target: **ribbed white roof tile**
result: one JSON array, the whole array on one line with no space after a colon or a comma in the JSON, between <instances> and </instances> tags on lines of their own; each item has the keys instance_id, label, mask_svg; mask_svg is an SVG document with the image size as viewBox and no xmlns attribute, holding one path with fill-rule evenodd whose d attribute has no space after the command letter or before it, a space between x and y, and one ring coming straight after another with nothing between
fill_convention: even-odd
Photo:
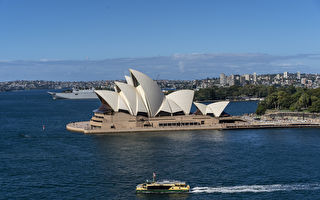
<instances>
[{"instance_id":1,"label":"ribbed white roof tile","mask_svg":"<svg viewBox=\"0 0 320 200\"><path fill-rule=\"evenodd\" d=\"M125 77L127 84L133 86L133 82L131 77L126 75L125 76Z\"/></svg>"},{"instance_id":2,"label":"ribbed white roof tile","mask_svg":"<svg viewBox=\"0 0 320 200\"><path fill-rule=\"evenodd\" d=\"M204 103L200 103L194 102L195 105L198 109L203 115L206 115L207 113L206 108L207 110L207 105L203 104Z\"/></svg>"},{"instance_id":3,"label":"ribbed white roof tile","mask_svg":"<svg viewBox=\"0 0 320 200\"><path fill-rule=\"evenodd\" d=\"M138 81L144 92L144 94L148 109L151 117L154 117L159 109L163 101L164 95L159 87L156 82L146 75L138 71L131 69L130 68L131 75L134 76L137 81Z\"/></svg>"},{"instance_id":4,"label":"ribbed white roof tile","mask_svg":"<svg viewBox=\"0 0 320 200\"><path fill-rule=\"evenodd\" d=\"M120 82L115 81L115 84L119 87L121 91L120 94L123 98L130 110L129 110L132 115L136 115L137 103L136 100L136 90L133 86Z\"/></svg>"},{"instance_id":5,"label":"ribbed white roof tile","mask_svg":"<svg viewBox=\"0 0 320 200\"><path fill-rule=\"evenodd\" d=\"M179 106L179 105L175 103L175 102L170 99L168 99L168 100L172 113L174 113L179 112L184 110L180 107Z\"/></svg>"},{"instance_id":6,"label":"ribbed white roof tile","mask_svg":"<svg viewBox=\"0 0 320 200\"><path fill-rule=\"evenodd\" d=\"M116 92L107 90L95 90L95 93L105 101L111 108L112 109L116 112L118 111L118 94Z\"/></svg>"},{"instance_id":7,"label":"ribbed white roof tile","mask_svg":"<svg viewBox=\"0 0 320 200\"><path fill-rule=\"evenodd\" d=\"M169 103L167 99L168 98L164 98L163 102L161 106L156 114L157 114L162 111L165 112L172 113Z\"/></svg>"},{"instance_id":8,"label":"ribbed white roof tile","mask_svg":"<svg viewBox=\"0 0 320 200\"><path fill-rule=\"evenodd\" d=\"M186 115L190 114L190 112L193 100L194 95L194 91L192 90L181 90L170 93L165 97L175 102L183 111Z\"/></svg>"},{"instance_id":9,"label":"ribbed white roof tile","mask_svg":"<svg viewBox=\"0 0 320 200\"><path fill-rule=\"evenodd\" d=\"M119 95L117 96L119 96L118 101L118 110L121 110L119 109L124 110L125 110L129 112L131 111L129 109L123 98Z\"/></svg>"},{"instance_id":10,"label":"ribbed white roof tile","mask_svg":"<svg viewBox=\"0 0 320 200\"><path fill-rule=\"evenodd\" d=\"M142 101L145 106L146 111L148 114L148 116L151 116L150 112L148 108L148 105L145 95L143 88L142 89L141 85L140 85L136 87L137 92L140 97L141 97Z\"/></svg>"},{"instance_id":11,"label":"ribbed white roof tile","mask_svg":"<svg viewBox=\"0 0 320 200\"><path fill-rule=\"evenodd\" d=\"M215 117L220 117L222 113L229 103L229 101L220 101L222 102L218 102L212 103L208 105L207 106L207 114L209 113L213 113Z\"/></svg>"},{"instance_id":12,"label":"ribbed white roof tile","mask_svg":"<svg viewBox=\"0 0 320 200\"><path fill-rule=\"evenodd\" d=\"M135 114L137 115L138 112L148 113L148 111L142 98L138 92L136 96L137 105L137 109Z\"/></svg>"}]
</instances>

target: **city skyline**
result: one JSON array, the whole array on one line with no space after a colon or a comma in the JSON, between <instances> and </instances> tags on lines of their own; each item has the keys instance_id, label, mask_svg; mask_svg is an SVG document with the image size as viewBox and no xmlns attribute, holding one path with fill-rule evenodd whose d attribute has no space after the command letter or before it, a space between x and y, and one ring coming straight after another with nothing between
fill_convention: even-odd
<instances>
[{"instance_id":1,"label":"city skyline","mask_svg":"<svg viewBox=\"0 0 320 200\"><path fill-rule=\"evenodd\" d=\"M134 68L146 72L154 79L187 80L202 79L208 77L218 77L220 73L231 74L243 74L256 72L257 74L280 73L286 71L290 72L313 73L318 73L319 67L320 54L300 54L283 56L266 54L177 54L170 56L108 59L100 60L47 60L27 61L23 60L15 61L0 61L0 81L27 80L42 80L65 81L82 81L105 80L112 80L121 79L127 72L127 68Z\"/></svg>"},{"instance_id":2,"label":"city skyline","mask_svg":"<svg viewBox=\"0 0 320 200\"><path fill-rule=\"evenodd\" d=\"M210 77L194 80L170 80L160 79L156 80L161 89L165 93L179 89L188 89L197 90L205 88L239 86L253 85L276 86L283 86L285 87L290 86L308 88L320 88L320 76L317 74L310 74L298 72L294 73L286 72L275 74L258 74L254 72L253 74L234 74L227 76L222 72L219 77ZM67 81L53 81L35 80L29 81L23 80L3 82L0 82L0 91L22 90L39 89L58 89L83 88L109 89L113 90L116 81L124 82L128 80L121 79L119 80L109 80L87 81L77 81L73 82Z\"/></svg>"}]
</instances>

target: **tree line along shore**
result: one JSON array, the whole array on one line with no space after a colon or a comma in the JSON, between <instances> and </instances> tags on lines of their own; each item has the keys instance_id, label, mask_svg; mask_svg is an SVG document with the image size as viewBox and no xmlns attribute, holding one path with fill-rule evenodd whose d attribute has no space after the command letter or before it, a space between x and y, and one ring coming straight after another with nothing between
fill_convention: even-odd
<instances>
[{"instance_id":1,"label":"tree line along shore","mask_svg":"<svg viewBox=\"0 0 320 200\"><path fill-rule=\"evenodd\" d=\"M281 110L300 111L316 113L320 112L320 88L312 89L314 88L308 88L289 86L279 86L249 85L243 86L217 87L207 88L201 89L195 93L195 100L198 101L210 100L208 101L231 99L229 100L237 99L240 97L247 97L264 98L264 100L260 102L257 109L256 114L261 115L265 114L266 110Z\"/></svg>"}]
</instances>

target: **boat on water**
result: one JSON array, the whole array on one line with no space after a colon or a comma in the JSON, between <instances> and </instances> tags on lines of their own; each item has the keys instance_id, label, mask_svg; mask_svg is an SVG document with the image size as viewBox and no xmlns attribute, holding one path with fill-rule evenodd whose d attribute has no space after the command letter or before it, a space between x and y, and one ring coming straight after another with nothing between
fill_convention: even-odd
<instances>
[{"instance_id":1,"label":"boat on water","mask_svg":"<svg viewBox=\"0 0 320 200\"><path fill-rule=\"evenodd\" d=\"M63 92L58 93L54 92L48 92L52 97L54 99L97 99L98 97L95 93L93 88L91 89L77 89L73 88L72 90L67 90Z\"/></svg>"},{"instance_id":2,"label":"boat on water","mask_svg":"<svg viewBox=\"0 0 320 200\"><path fill-rule=\"evenodd\" d=\"M156 181L155 178L155 174L152 182L148 181L145 182L136 186L136 193L185 193L189 192L190 188L190 186L185 183L187 182L175 181L171 181L167 180L161 181Z\"/></svg>"}]
</instances>

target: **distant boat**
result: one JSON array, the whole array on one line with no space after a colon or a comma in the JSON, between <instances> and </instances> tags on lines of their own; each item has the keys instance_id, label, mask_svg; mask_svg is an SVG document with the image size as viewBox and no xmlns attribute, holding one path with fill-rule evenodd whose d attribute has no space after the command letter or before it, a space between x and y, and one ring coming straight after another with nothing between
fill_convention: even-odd
<instances>
[{"instance_id":1,"label":"distant boat","mask_svg":"<svg viewBox=\"0 0 320 200\"><path fill-rule=\"evenodd\" d=\"M169 180L161 181L156 181L155 178L155 173L153 173L153 181L151 182L147 181L144 183L140 184L136 186L136 193L185 193L189 192L190 188L191 187L184 182L176 181L167 181Z\"/></svg>"},{"instance_id":2,"label":"distant boat","mask_svg":"<svg viewBox=\"0 0 320 200\"><path fill-rule=\"evenodd\" d=\"M67 90L63 92L59 93L52 92L48 92L52 97L54 99L97 99L98 97L95 93L93 88L91 89L87 89L83 90L79 89L74 89L74 88L71 90Z\"/></svg>"}]
</instances>

